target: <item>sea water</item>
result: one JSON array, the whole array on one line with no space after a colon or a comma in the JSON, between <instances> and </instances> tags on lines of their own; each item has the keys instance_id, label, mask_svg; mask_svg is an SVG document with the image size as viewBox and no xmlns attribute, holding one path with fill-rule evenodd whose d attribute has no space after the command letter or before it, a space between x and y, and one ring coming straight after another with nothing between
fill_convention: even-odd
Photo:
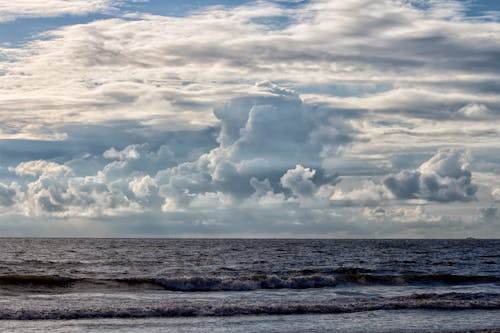
<instances>
[{"instance_id":1,"label":"sea water","mask_svg":"<svg viewBox=\"0 0 500 333\"><path fill-rule=\"evenodd\" d=\"M263 240L235 239L36 239L10 238L0 240L0 332L11 332L283 332L417 332L484 329L500 327L500 240Z\"/></svg>"}]
</instances>

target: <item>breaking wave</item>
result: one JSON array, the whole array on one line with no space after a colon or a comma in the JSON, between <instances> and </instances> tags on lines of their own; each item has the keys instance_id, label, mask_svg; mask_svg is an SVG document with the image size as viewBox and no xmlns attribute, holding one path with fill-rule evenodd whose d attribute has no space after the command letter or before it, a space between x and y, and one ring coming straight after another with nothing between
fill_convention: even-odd
<instances>
[{"instance_id":1,"label":"breaking wave","mask_svg":"<svg viewBox=\"0 0 500 333\"><path fill-rule=\"evenodd\" d=\"M382 310L472 310L476 309L485 310L500 310L500 294L477 293L473 294L452 293L442 294L429 293L400 297L350 300L346 302L340 302L332 301L315 303L310 301L300 303L287 301L279 302L259 302L255 303L235 302L224 303L218 302L191 302L179 304L135 307L122 307L117 305L105 307L70 308L64 306L57 308L0 310L0 320L67 319L114 318L180 317L209 316L271 315L320 314L349 313Z\"/></svg>"},{"instance_id":2,"label":"breaking wave","mask_svg":"<svg viewBox=\"0 0 500 333\"><path fill-rule=\"evenodd\" d=\"M8 275L0 276L0 288L9 288L33 290L38 288L64 292L66 290L89 290L124 289L128 290L155 289L160 289L172 291L193 292L212 291L246 291L262 289L299 289L332 287L339 287L349 285L382 285L393 286L416 285L456 285L494 283L500 283L500 277L494 276L474 276L443 274L408 274L390 275L356 272L352 270L344 270L345 273L318 273L314 271L302 271L291 274L263 274L228 276L209 276L149 277L101 279L56 276L18 275Z\"/></svg>"}]
</instances>

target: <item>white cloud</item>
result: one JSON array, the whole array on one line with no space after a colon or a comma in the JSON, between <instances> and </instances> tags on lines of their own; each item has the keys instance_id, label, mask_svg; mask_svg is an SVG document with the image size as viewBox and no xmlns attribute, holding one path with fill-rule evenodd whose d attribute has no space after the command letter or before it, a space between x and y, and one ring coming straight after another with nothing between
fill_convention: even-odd
<instances>
[{"instance_id":1,"label":"white cloud","mask_svg":"<svg viewBox=\"0 0 500 333\"><path fill-rule=\"evenodd\" d=\"M353 189L346 190L340 189L336 189L332 195L331 194L330 200L337 205L343 206L347 206L351 205L356 206L362 205L363 206L374 206L378 205L382 201L392 199L391 195L384 186L375 183L370 181L366 181L361 187L357 187Z\"/></svg>"},{"instance_id":2,"label":"white cloud","mask_svg":"<svg viewBox=\"0 0 500 333\"><path fill-rule=\"evenodd\" d=\"M107 180L104 173L100 171L97 175L83 177L75 175L72 169L67 166L48 161L31 161L22 163L14 168L10 168L10 171L20 176L36 178L27 180L25 186L12 186L3 194L17 195L19 204L15 209L18 213L29 216L77 217L82 216L91 217L138 212L142 210L141 205L145 199L150 197L144 193L148 184L148 179L138 180L134 178L131 182L131 192L128 188L128 180L112 181ZM12 205L12 198L7 202Z\"/></svg>"},{"instance_id":3,"label":"white cloud","mask_svg":"<svg viewBox=\"0 0 500 333\"><path fill-rule=\"evenodd\" d=\"M124 213L147 211L181 212L189 210L200 211L213 211L232 206L282 206L287 204L298 205L318 206L318 202L327 207L332 185L337 184L337 175L329 173L321 167L324 156L323 143L329 147L341 146L349 143L349 126L340 118L323 110L303 103L297 94L272 86L272 96L253 96L235 99L215 110L216 115L222 121L218 139L219 146L191 161L178 162L174 153L168 146L163 145L153 152L149 144L130 145L121 150L111 148L102 153L102 160L106 163L95 175L80 176L68 165L79 165L70 161L67 165L41 160L24 162L8 169L14 174L24 178L26 198L25 214L38 216L43 215L64 217L81 216L118 215ZM333 136L325 143L313 134L326 123L345 128L341 137ZM330 149L330 154L336 153Z\"/></svg>"},{"instance_id":4,"label":"white cloud","mask_svg":"<svg viewBox=\"0 0 500 333\"><path fill-rule=\"evenodd\" d=\"M464 14L466 4L429 2L425 10L411 2L354 0L350 1L312 1L289 7L263 2L251 3L234 8L212 7L181 17L135 14L54 29L18 48L0 48L0 139L1 151L16 157L7 166L18 184L0 185L0 203L7 209L29 216L94 218L139 213L161 220L230 225L235 215L271 229L284 215L288 226L301 233L310 222L320 230L336 227L345 232L369 233L377 228L354 223L363 219L383 228L383 218L413 222L416 229L426 227L422 220L444 223L444 228L459 220L402 206L407 204L438 205L454 201L463 216L476 214L474 200L481 200L473 174L481 161L468 162L459 149L487 152L482 168L495 175L498 171L497 149L500 124L499 68L497 58L500 47L500 23L468 19ZM55 1L6 3L0 17L75 15L109 10L116 1ZM366 179L339 184L336 172ZM272 17L282 17L285 24L274 25ZM423 159L438 151L432 158L419 165ZM34 146L26 150L27 139ZM363 213L357 206L369 206ZM493 189L492 198L500 197Z\"/></svg>"},{"instance_id":5,"label":"white cloud","mask_svg":"<svg viewBox=\"0 0 500 333\"><path fill-rule=\"evenodd\" d=\"M221 128L218 138L220 146L203 155L196 161L184 163L157 173L155 180L160 186L160 194L166 198L168 209L186 207L200 194L221 192L243 200L252 195L259 197L267 196L269 200L276 193L282 192L284 188L289 189L294 196L303 197L314 195L317 186L335 183L336 176L322 169L324 145L331 147L337 147L350 143L349 126L333 113L328 113L303 103L295 93L281 90L273 85L272 96L254 96L234 99L216 109L215 114L221 122ZM333 137L327 142L315 139L314 133L325 123L330 123L334 126L344 127L344 135L340 137ZM301 182L299 172L304 174ZM313 172L310 167L317 169Z\"/></svg>"},{"instance_id":6,"label":"white cloud","mask_svg":"<svg viewBox=\"0 0 500 333\"><path fill-rule=\"evenodd\" d=\"M123 160L132 159L136 159L140 158L140 153L137 151L136 146L127 146L124 150L120 151L117 151L114 147L105 151L102 156L107 159L114 159Z\"/></svg>"},{"instance_id":7,"label":"white cloud","mask_svg":"<svg viewBox=\"0 0 500 333\"><path fill-rule=\"evenodd\" d=\"M46 32L43 39L33 41L21 48L0 50L4 57L13 61L0 63L0 107L9 111L1 114L0 119L5 128L0 134L4 138L35 138L48 139L50 133L55 138L59 135L58 128L69 123L101 123L118 119L133 119L147 125L172 129L198 128L218 122L210 110L221 101L250 94L270 92L266 85L253 86L254 82L270 80L310 91L305 98L318 103L331 103L338 107L386 111L410 112L417 117L454 117L463 105L487 105L492 110L498 108L500 101L495 89L499 69L494 55L500 48L499 23L466 20L460 11L448 11L453 20L434 15L440 4L431 3L427 11L401 2L385 0L376 2L356 0L340 2L316 1L291 9L264 2L232 8L215 7L183 17L167 17L156 15L128 15L132 18L117 18L64 27ZM336 96L337 88L347 85L358 87L368 84L386 86L385 90L362 96ZM259 23L256 18L283 16L289 18L290 24L283 29ZM49 2L36 2L39 6L56 10L58 6ZM82 7L83 1L53 1ZM99 8L100 1L86 2L84 6ZM28 125L33 123L39 124L47 134Z\"/></svg>"},{"instance_id":8,"label":"white cloud","mask_svg":"<svg viewBox=\"0 0 500 333\"><path fill-rule=\"evenodd\" d=\"M492 188L491 194L493 198L496 202L500 202L500 188L494 188L493 190Z\"/></svg>"},{"instance_id":9,"label":"white cloud","mask_svg":"<svg viewBox=\"0 0 500 333\"><path fill-rule=\"evenodd\" d=\"M83 15L91 13L107 11L111 9L113 5L118 1L108 0L45 0L41 1L35 0L24 0L18 1L0 0L0 22L10 21L20 17L52 17L64 15Z\"/></svg>"},{"instance_id":10,"label":"white cloud","mask_svg":"<svg viewBox=\"0 0 500 333\"><path fill-rule=\"evenodd\" d=\"M141 178L134 178L129 184L129 188L137 198L146 198L152 195L153 192L157 189L157 185L153 178L152 178L148 175L145 176Z\"/></svg>"},{"instance_id":11,"label":"white cloud","mask_svg":"<svg viewBox=\"0 0 500 333\"><path fill-rule=\"evenodd\" d=\"M466 105L458 110L457 112L462 115L468 118L475 119L488 119L493 118L497 115L496 114L486 106L483 104L476 103L472 103Z\"/></svg>"},{"instance_id":12,"label":"white cloud","mask_svg":"<svg viewBox=\"0 0 500 333\"><path fill-rule=\"evenodd\" d=\"M14 173L20 176L31 176L33 177L42 175L56 177L72 175L73 173L71 169L63 165L58 164L53 162L49 162L44 160L32 160L34 161L24 162L20 164L14 168L10 166L9 171Z\"/></svg>"}]
</instances>

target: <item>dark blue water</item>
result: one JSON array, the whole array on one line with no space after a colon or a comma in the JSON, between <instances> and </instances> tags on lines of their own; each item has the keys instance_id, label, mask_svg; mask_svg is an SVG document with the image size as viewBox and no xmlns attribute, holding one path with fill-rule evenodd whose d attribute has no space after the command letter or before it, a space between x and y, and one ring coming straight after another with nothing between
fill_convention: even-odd
<instances>
[{"instance_id":1,"label":"dark blue water","mask_svg":"<svg viewBox=\"0 0 500 333\"><path fill-rule=\"evenodd\" d=\"M78 323L90 320L90 324L105 321L129 327L132 332L139 319L149 321L155 327L167 327L168 322L184 320L191 329L201 331L209 318L215 318L215 323L235 323L234 318L256 318L256 332L275 321L268 316L284 316L289 323L281 330L277 326L275 332L287 331L291 322L301 327L304 316L328 316L322 327L332 330L327 324L349 314L353 326L362 327L363 320L373 323L379 318L408 318L396 320L399 328L428 329L422 321L412 322L411 318L421 318L427 313L429 318L438 318L444 311L459 318L450 329L488 328L500 324L488 317L497 318L500 310L500 240L257 240L199 239L0 239L0 318L5 325L26 328L27 320L42 320L47 330L69 329L69 322L76 319ZM438 322L434 328L447 329ZM238 331L238 327L233 325L231 331Z\"/></svg>"}]
</instances>

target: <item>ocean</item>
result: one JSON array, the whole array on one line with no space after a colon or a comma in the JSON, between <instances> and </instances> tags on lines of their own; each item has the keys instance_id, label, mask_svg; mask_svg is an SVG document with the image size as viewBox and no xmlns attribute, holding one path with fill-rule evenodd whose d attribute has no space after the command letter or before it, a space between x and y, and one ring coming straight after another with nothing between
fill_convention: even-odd
<instances>
[{"instance_id":1,"label":"ocean","mask_svg":"<svg viewBox=\"0 0 500 333\"><path fill-rule=\"evenodd\" d=\"M240 239L76 239L0 238L0 332L301 332L445 332L500 328L500 240L328 240Z\"/></svg>"}]
</instances>

